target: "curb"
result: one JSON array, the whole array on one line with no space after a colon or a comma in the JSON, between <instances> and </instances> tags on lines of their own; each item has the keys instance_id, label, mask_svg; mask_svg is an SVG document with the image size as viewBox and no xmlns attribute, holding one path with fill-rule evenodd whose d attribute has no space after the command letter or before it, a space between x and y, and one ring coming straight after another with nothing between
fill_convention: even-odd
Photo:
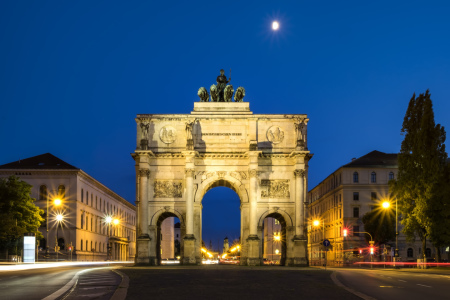
<instances>
[{"instance_id":1,"label":"curb","mask_svg":"<svg viewBox=\"0 0 450 300\"><path fill-rule=\"evenodd\" d=\"M344 285L337 279L336 273L334 270L332 274L331 273L331 278L334 283L338 286L359 297L365 300L377 300L374 298L357 291L350 288Z\"/></svg>"},{"instance_id":2,"label":"curb","mask_svg":"<svg viewBox=\"0 0 450 300\"><path fill-rule=\"evenodd\" d=\"M125 274L121 272L116 269L112 269L112 271L116 273L122 277L122 281L121 282L114 293L110 300L125 300L127 295L127 291L129 286L129 277Z\"/></svg>"}]
</instances>

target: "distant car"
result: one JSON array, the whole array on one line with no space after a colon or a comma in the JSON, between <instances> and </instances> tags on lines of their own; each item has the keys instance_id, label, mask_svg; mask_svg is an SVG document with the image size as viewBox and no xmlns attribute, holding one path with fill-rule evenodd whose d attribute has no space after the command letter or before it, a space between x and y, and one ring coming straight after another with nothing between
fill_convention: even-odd
<instances>
[{"instance_id":1,"label":"distant car","mask_svg":"<svg viewBox=\"0 0 450 300\"><path fill-rule=\"evenodd\" d=\"M174 258L169 258L165 259L161 259L161 265L177 264L181 263L180 262L180 261Z\"/></svg>"}]
</instances>

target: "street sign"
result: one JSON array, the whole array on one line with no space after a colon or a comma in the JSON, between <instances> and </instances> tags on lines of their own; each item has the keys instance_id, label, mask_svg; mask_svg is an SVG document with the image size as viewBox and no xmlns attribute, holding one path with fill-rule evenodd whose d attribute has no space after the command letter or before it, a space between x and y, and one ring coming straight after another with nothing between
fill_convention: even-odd
<instances>
[{"instance_id":1,"label":"street sign","mask_svg":"<svg viewBox=\"0 0 450 300\"><path fill-rule=\"evenodd\" d=\"M327 239L326 238L323 242L323 244L325 247L329 247L330 245L330 241Z\"/></svg>"}]
</instances>

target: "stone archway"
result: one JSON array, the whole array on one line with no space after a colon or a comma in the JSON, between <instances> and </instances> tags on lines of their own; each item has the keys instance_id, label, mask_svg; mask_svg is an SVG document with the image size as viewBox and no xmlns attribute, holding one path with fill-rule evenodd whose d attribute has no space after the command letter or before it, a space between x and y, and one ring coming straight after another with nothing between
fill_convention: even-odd
<instances>
[{"instance_id":1,"label":"stone archway","mask_svg":"<svg viewBox=\"0 0 450 300\"><path fill-rule=\"evenodd\" d=\"M286 264L303 266L307 264L306 251L306 237L304 228L308 161L312 156L307 148L306 131L308 119L306 115L254 115L249 109L249 104L242 102L203 102L194 104L194 111L190 114L156 115L138 115L136 119L137 125L137 147L133 157L136 163L136 177L138 221L138 233L136 263L149 264L156 264L157 231L158 219L167 215L174 215L179 218L183 228L182 233L183 247L182 264L201 264L201 201L208 190L216 186L226 186L238 193L241 203L241 263L247 265L260 265L262 261L261 241L259 229L262 220L269 215L281 216L286 225Z\"/></svg>"}]
</instances>

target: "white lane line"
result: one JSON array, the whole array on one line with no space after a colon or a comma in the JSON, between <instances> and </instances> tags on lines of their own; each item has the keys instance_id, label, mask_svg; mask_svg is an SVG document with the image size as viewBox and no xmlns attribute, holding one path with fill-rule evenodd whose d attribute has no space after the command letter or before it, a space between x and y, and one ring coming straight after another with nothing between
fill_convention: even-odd
<instances>
[{"instance_id":1,"label":"white lane line","mask_svg":"<svg viewBox=\"0 0 450 300\"><path fill-rule=\"evenodd\" d=\"M86 270L82 270L76 273L72 279L64 286L55 292L48 296L42 299L43 300L53 300L57 299L65 293L70 289L77 283L79 275L85 272L92 270L93 269L84 269Z\"/></svg>"},{"instance_id":2,"label":"white lane line","mask_svg":"<svg viewBox=\"0 0 450 300\"><path fill-rule=\"evenodd\" d=\"M350 288L344 285L337 279L336 272L334 272L331 274L331 278L334 283L338 286L342 287L343 288L349 292L365 300L377 300L374 298L357 291ZM122 298L119 299L125 299L126 295L125 293L125 296ZM117 292L119 289L115 291Z\"/></svg>"},{"instance_id":3,"label":"white lane line","mask_svg":"<svg viewBox=\"0 0 450 300\"><path fill-rule=\"evenodd\" d=\"M402 280L398 280L402 282L406 282L408 281Z\"/></svg>"},{"instance_id":4,"label":"white lane line","mask_svg":"<svg viewBox=\"0 0 450 300\"><path fill-rule=\"evenodd\" d=\"M417 285L425 287L431 288L431 286L421 284L417 284Z\"/></svg>"}]
</instances>

